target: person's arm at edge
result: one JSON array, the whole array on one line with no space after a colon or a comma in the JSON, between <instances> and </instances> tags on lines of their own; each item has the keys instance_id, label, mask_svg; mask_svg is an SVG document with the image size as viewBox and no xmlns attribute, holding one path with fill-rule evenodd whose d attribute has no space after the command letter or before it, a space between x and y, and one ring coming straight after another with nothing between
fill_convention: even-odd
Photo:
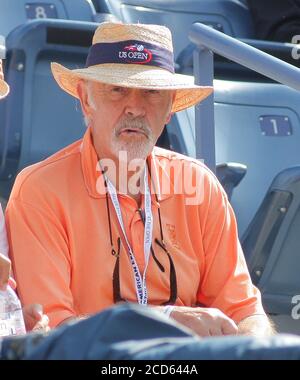
<instances>
[{"instance_id":1,"label":"person's arm at edge","mask_svg":"<svg viewBox=\"0 0 300 380\"><path fill-rule=\"evenodd\" d=\"M258 337L267 336L271 336L275 334L276 330L274 325L272 321L264 314L255 314L242 319L238 324L238 334L241 335L249 335Z\"/></svg>"},{"instance_id":2,"label":"person's arm at edge","mask_svg":"<svg viewBox=\"0 0 300 380\"><path fill-rule=\"evenodd\" d=\"M33 268L27 264L30 259L24 256L23 248L25 238L26 244L30 252L40 252L39 263L38 269L44 268L55 270L56 268L51 267L51 262L47 261L47 249L53 252L57 252L57 246L51 250L51 246L41 247L35 236L40 236L36 231L35 225L45 225L44 231L51 231L53 236L55 236L55 243L60 242L59 246L63 248L63 240L59 234L50 223L47 216L43 213L41 214L38 209L15 199L11 199L6 210L6 217L8 237L10 244L12 257L14 265L14 272L19 288L19 295L22 302L27 305L36 302L44 306L46 314L49 316L51 328L55 327L64 319L75 313L68 305L63 305L54 318L47 303L47 297L36 290L42 287L43 289L44 284L36 285L32 291L32 278L30 272ZM71 305L71 295L69 289L66 285L68 281L66 280L63 285L68 294L64 293L64 297L69 297ZM27 295L24 297L23 277L27 275ZM23 246L18 238L27 227L28 229L26 235L23 240ZM30 221L22 216L25 214L25 207L27 215L31 215ZM62 293L57 295L57 299L62 299ZM43 281L44 276L39 276L39 281ZM28 235L28 231L33 231L32 235ZM53 296L51 292L47 295L50 297ZM56 286L56 292L61 288ZM18 251L18 255L16 258L16 248ZM23 271L26 266L26 272ZM60 280L60 285L63 283Z\"/></svg>"}]
</instances>

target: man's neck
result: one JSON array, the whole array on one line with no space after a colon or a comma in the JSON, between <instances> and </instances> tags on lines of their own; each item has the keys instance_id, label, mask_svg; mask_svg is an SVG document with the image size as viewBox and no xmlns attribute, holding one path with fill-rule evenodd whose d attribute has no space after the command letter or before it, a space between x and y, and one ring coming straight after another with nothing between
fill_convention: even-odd
<instances>
[{"instance_id":1,"label":"man's neck","mask_svg":"<svg viewBox=\"0 0 300 380\"><path fill-rule=\"evenodd\" d=\"M101 148L94 143L94 147L101 166L104 171L106 176L114 186L118 192L129 196L135 200L140 207L142 198L142 194L144 194L144 176L147 165L147 157L141 158L130 159L127 152L120 152L117 158Z\"/></svg>"},{"instance_id":2,"label":"man's neck","mask_svg":"<svg viewBox=\"0 0 300 380\"><path fill-rule=\"evenodd\" d=\"M114 167L109 169L105 172L106 176L115 187L117 192L128 195L132 198L137 202L138 206L140 206L142 198L142 194L144 194L144 177L147 164L145 159L139 161L139 165L132 170L131 171L130 164L128 169L128 163L122 162L118 160L114 160Z\"/></svg>"}]
</instances>

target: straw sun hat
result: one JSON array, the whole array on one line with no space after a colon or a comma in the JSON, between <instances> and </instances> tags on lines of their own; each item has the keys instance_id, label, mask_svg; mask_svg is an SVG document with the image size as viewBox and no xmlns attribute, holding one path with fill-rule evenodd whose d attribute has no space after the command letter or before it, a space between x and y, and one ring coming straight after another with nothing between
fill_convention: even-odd
<instances>
[{"instance_id":1,"label":"straw sun hat","mask_svg":"<svg viewBox=\"0 0 300 380\"><path fill-rule=\"evenodd\" d=\"M71 95L78 98L77 89L78 82L82 79L90 80L123 87L168 90L176 90L176 95L171 112L176 112L194 105L204 99L213 92L212 87L202 87L194 85L193 77L174 73L173 49L171 33L169 29L163 26L143 24L127 24L106 22L99 25L94 35L92 45L89 52L85 68L70 70L57 63L52 63L51 68L55 79L61 88Z\"/></svg>"},{"instance_id":2,"label":"straw sun hat","mask_svg":"<svg viewBox=\"0 0 300 380\"><path fill-rule=\"evenodd\" d=\"M9 87L6 82L0 79L0 99L4 98L8 93L9 91Z\"/></svg>"}]
</instances>

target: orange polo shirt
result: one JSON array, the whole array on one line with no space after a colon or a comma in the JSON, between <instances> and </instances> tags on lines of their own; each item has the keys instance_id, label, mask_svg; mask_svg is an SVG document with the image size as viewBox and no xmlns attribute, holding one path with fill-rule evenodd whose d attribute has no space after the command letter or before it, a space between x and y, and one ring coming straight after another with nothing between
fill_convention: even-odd
<instances>
[{"instance_id":1,"label":"orange polo shirt","mask_svg":"<svg viewBox=\"0 0 300 380\"><path fill-rule=\"evenodd\" d=\"M116 261L111 251L105 193L99 194L99 185L103 184L103 176L97 168L97 157L89 128L83 139L69 146L43 161L24 169L17 177L6 211L6 217L11 256L19 294L23 304L36 303L42 304L53 328L65 319L74 316L93 314L113 304L113 271ZM177 277L177 305L194 306L198 304L219 309L237 322L254 313L264 313L261 303L259 291L252 285L237 235L237 229L234 215L225 193L213 174L200 162L167 150L155 148L149 159L151 163L151 179L158 194L156 199L152 193L153 232L153 247L155 255L164 268L164 272L159 268L151 254L146 277L149 304L157 305L167 301L170 295L170 264L167 254L154 242L155 237L160 239L158 212L160 207L163 234L166 246L173 260ZM119 193L119 199L126 232L141 272L144 268L144 227L136 202L128 196ZM122 244L120 256L120 291L122 298L133 302L137 301L132 268L126 250ZM173 163L191 169L193 181L198 178L197 190L201 189L196 202L188 202L194 192L176 190L176 185L188 180L186 176L168 168ZM112 204L109 199L114 246L120 234L118 222Z\"/></svg>"}]
</instances>

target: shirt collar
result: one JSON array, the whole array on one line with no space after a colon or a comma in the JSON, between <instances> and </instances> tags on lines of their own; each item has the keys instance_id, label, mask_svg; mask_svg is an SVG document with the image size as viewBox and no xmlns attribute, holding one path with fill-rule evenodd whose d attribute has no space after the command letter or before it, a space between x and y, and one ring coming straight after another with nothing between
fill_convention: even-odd
<instances>
[{"instance_id":1,"label":"shirt collar","mask_svg":"<svg viewBox=\"0 0 300 380\"><path fill-rule=\"evenodd\" d=\"M151 174L151 192L152 194L156 193L158 202L160 202L167 199L173 195L173 189L174 191L173 183L170 176L170 171L167 169L171 167L166 163L169 163L169 159L166 157L159 157L157 153L157 148L154 148L152 152L148 158L148 164L150 168Z\"/></svg>"},{"instance_id":2,"label":"shirt collar","mask_svg":"<svg viewBox=\"0 0 300 380\"><path fill-rule=\"evenodd\" d=\"M90 128L88 128L82 140L82 143L80 147L81 159L81 164L85 186L90 196L94 198L102 198L107 194L105 193L104 178L102 174L98 160L97 154L94 147ZM157 196L157 201L160 202L172 196L173 190L173 185L171 180L169 171L167 170L163 160L161 161L156 154L156 147L148 157L148 165L151 171L151 184L150 188L153 201L156 202L155 191ZM167 186L162 188L161 183L165 184L169 184L170 191L161 191L169 187Z\"/></svg>"}]
</instances>

